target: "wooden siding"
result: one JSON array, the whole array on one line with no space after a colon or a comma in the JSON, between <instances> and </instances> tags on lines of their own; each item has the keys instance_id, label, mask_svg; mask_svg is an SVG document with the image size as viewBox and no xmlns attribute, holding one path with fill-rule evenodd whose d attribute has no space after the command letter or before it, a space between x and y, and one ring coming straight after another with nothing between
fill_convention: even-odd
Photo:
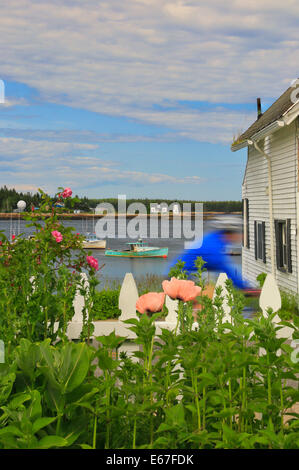
<instances>
[{"instance_id":1,"label":"wooden siding","mask_svg":"<svg viewBox=\"0 0 299 470\"><path fill-rule=\"evenodd\" d=\"M284 273L276 269L276 241L274 232L274 249L276 276L278 284L282 289L298 293L298 273L296 228L297 224L296 217L297 167L297 126L295 122L283 128L258 144L271 157L272 173L273 219L291 219L291 247L292 273ZM242 187L242 198L249 198L249 225L250 249L242 247L242 272L244 277L256 284L256 276L262 272L271 273L270 229L269 222L268 174L267 160L251 145L248 149L248 158L245 175ZM254 248L254 220L264 221L266 225L265 241L266 247L266 263L255 259Z\"/></svg>"}]
</instances>

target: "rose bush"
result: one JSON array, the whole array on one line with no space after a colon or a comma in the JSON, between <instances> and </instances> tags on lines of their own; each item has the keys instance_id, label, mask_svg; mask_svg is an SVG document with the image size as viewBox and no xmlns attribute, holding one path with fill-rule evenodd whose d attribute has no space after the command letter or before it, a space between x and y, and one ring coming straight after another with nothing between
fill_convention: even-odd
<instances>
[{"instance_id":1,"label":"rose bush","mask_svg":"<svg viewBox=\"0 0 299 470\"><path fill-rule=\"evenodd\" d=\"M20 234L11 241L1 231L0 282L0 338L5 338L6 347L10 350L13 345L18 344L19 338L26 336L29 340L41 340L49 337L54 342L58 337L66 339L67 326L74 314L73 302L76 292L80 291L85 297L84 324L82 334L85 338L92 332L92 324L88 314L97 283L96 272L99 268L97 260L86 255L82 247L82 237L75 232L73 228L63 226L60 219L64 210L55 204L63 197L74 203L76 199L71 199L72 192L70 188L61 189L55 196L53 202L41 189L42 201L39 210L31 213L23 214L28 226L34 229L33 237L26 239ZM81 272L87 272L89 276L89 290L82 284ZM51 207L51 213L47 212Z\"/></svg>"}]
</instances>

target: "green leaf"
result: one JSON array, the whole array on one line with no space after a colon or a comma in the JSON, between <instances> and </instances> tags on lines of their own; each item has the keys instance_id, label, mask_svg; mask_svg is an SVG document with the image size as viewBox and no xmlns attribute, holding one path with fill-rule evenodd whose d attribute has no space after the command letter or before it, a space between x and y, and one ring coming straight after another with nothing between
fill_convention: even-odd
<instances>
[{"instance_id":1,"label":"green leaf","mask_svg":"<svg viewBox=\"0 0 299 470\"><path fill-rule=\"evenodd\" d=\"M3 376L1 373L1 369L0 371L0 406L6 402L8 398L11 393L12 388L15 381L16 377L15 373L8 373L7 371L6 375L3 370Z\"/></svg>"},{"instance_id":2,"label":"green leaf","mask_svg":"<svg viewBox=\"0 0 299 470\"><path fill-rule=\"evenodd\" d=\"M20 429L13 425L9 425L5 427L1 429L0 430L0 439L1 441L1 436L7 434L11 434L17 436L22 437L23 435L22 431Z\"/></svg>"},{"instance_id":3,"label":"green leaf","mask_svg":"<svg viewBox=\"0 0 299 470\"><path fill-rule=\"evenodd\" d=\"M19 444L16 438L11 434L5 434L7 435L0 436L0 441L1 443L4 447L4 449L17 449L21 447L19 445ZM21 448L23 448L26 446L22 446Z\"/></svg>"},{"instance_id":4,"label":"green leaf","mask_svg":"<svg viewBox=\"0 0 299 470\"><path fill-rule=\"evenodd\" d=\"M47 389L45 392L45 397L48 405L51 409L56 411L56 413L59 413L63 408L65 401L64 397L60 392L60 391L55 388L54 388L49 384Z\"/></svg>"},{"instance_id":5,"label":"green leaf","mask_svg":"<svg viewBox=\"0 0 299 470\"><path fill-rule=\"evenodd\" d=\"M192 404L187 404L189 405L185 405L185 408L189 410L194 415L196 415L197 411L196 407Z\"/></svg>"},{"instance_id":6,"label":"green leaf","mask_svg":"<svg viewBox=\"0 0 299 470\"><path fill-rule=\"evenodd\" d=\"M65 379L64 387L63 389L65 394L70 392L82 384L88 372L90 363L90 352L87 347L86 344L82 343L75 344L69 342L63 351L65 355L64 359L67 360L68 354L69 353L71 357L70 360L70 365L67 372Z\"/></svg>"},{"instance_id":7,"label":"green leaf","mask_svg":"<svg viewBox=\"0 0 299 470\"><path fill-rule=\"evenodd\" d=\"M16 350L16 361L19 368L24 374L27 377L32 381L34 381L36 364L39 359L40 355L40 349L36 344L32 344L31 342L24 338L22 338L19 345Z\"/></svg>"},{"instance_id":8,"label":"green leaf","mask_svg":"<svg viewBox=\"0 0 299 470\"><path fill-rule=\"evenodd\" d=\"M170 423L174 426L185 426L185 421L184 406L180 403L170 408L165 410L166 416L166 422Z\"/></svg>"},{"instance_id":9,"label":"green leaf","mask_svg":"<svg viewBox=\"0 0 299 470\"><path fill-rule=\"evenodd\" d=\"M198 377L200 381L205 385L203 386L211 385L217 383L217 378L213 375L210 373L206 372L204 373L200 373Z\"/></svg>"},{"instance_id":10,"label":"green leaf","mask_svg":"<svg viewBox=\"0 0 299 470\"><path fill-rule=\"evenodd\" d=\"M28 409L28 418L32 421L33 421L40 417L42 413L41 398L41 396L38 390L33 390L32 393L32 397L31 402Z\"/></svg>"},{"instance_id":11,"label":"green leaf","mask_svg":"<svg viewBox=\"0 0 299 470\"><path fill-rule=\"evenodd\" d=\"M38 442L37 448L42 449L46 449L54 447L64 447L68 445L68 441L65 439L59 436L53 435L49 435L44 437Z\"/></svg>"},{"instance_id":12,"label":"green leaf","mask_svg":"<svg viewBox=\"0 0 299 470\"><path fill-rule=\"evenodd\" d=\"M43 417L36 419L33 424L32 430L34 434L51 423L56 420L56 417Z\"/></svg>"},{"instance_id":13,"label":"green leaf","mask_svg":"<svg viewBox=\"0 0 299 470\"><path fill-rule=\"evenodd\" d=\"M118 361L113 360L111 356L109 355L107 350L103 349L102 349L97 352L98 363L99 367L103 370L111 370L116 368L118 363Z\"/></svg>"},{"instance_id":14,"label":"green leaf","mask_svg":"<svg viewBox=\"0 0 299 470\"><path fill-rule=\"evenodd\" d=\"M226 418L236 415L238 413L238 409L236 408L227 408L218 412L214 412L213 417Z\"/></svg>"},{"instance_id":15,"label":"green leaf","mask_svg":"<svg viewBox=\"0 0 299 470\"><path fill-rule=\"evenodd\" d=\"M25 402L31 399L31 395L23 392L24 393L19 394L12 399L9 403L8 405L10 409L16 410L17 409Z\"/></svg>"},{"instance_id":16,"label":"green leaf","mask_svg":"<svg viewBox=\"0 0 299 470\"><path fill-rule=\"evenodd\" d=\"M123 323L137 325L135 326L139 325L139 320L132 318L131 319L123 320Z\"/></svg>"},{"instance_id":17,"label":"green leaf","mask_svg":"<svg viewBox=\"0 0 299 470\"><path fill-rule=\"evenodd\" d=\"M66 400L68 404L73 403L79 406L81 402L92 401L94 395L99 391L98 387L95 387L90 384L86 383L87 384L81 384L81 386L77 388L73 391L66 395Z\"/></svg>"},{"instance_id":18,"label":"green leaf","mask_svg":"<svg viewBox=\"0 0 299 470\"><path fill-rule=\"evenodd\" d=\"M125 340L126 342L127 337L116 336L115 331L114 331L108 335L105 335L96 337L96 340L100 342L104 347L111 349L117 349Z\"/></svg>"},{"instance_id":19,"label":"green leaf","mask_svg":"<svg viewBox=\"0 0 299 470\"><path fill-rule=\"evenodd\" d=\"M168 438L160 436L162 437L160 437L154 441L153 446L153 448L160 448L160 445L163 448L170 448L170 442ZM144 448L149 448L147 447L146 447Z\"/></svg>"},{"instance_id":20,"label":"green leaf","mask_svg":"<svg viewBox=\"0 0 299 470\"><path fill-rule=\"evenodd\" d=\"M133 353L135 357L142 359L144 359L146 355L145 354L144 352L140 351L134 351Z\"/></svg>"},{"instance_id":21,"label":"green leaf","mask_svg":"<svg viewBox=\"0 0 299 470\"><path fill-rule=\"evenodd\" d=\"M157 432L161 432L170 431L173 429L173 426L169 424L163 423L161 423L157 431Z\"/></svg>"}]
</instances>

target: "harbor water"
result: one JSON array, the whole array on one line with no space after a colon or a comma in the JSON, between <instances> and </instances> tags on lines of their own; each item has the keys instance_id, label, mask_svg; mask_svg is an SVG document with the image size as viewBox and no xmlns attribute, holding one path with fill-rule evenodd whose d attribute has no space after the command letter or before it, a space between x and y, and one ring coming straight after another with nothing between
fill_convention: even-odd
<instances>
[{"instance_id":1,"label":"harbor water","mask_svg":"<svg viewBox=\"0 0 299 470\"><path fill-rule=\"evenodd\" d=\"M182 234L180 238L174 238L173 234L178 232L178 227L174 224L181 224L181 220L169 221L169 238L144 238L151 246L168 247L168 258L144 258L140 259L130 258L111 257L105 256L105 250L86 250L86 252L91 251L92 256L96 258L102 267L97 274L100 282L100 286L106 285L114 281L121 282L127 272L132 273L135 279L138 279L153 275L166 278L169 271L170 265L174 259L178 258L183 251L185 242L189 241ZM17 235L22 234L28 236L34 233L34 227L27 227L29 221L19 220L9 220L0 220L0 231L4 231L5 235L9 237L13 234ZM115 233L108 234L106 241L106 248L117 249L121 249L125 247L127 242L132 241L132 239L126 238L118 238L118 229L125 229L122 225L130 223L124 217L120 222L115 224ZM80 220L62 220L63 225L67 227L74 227L75 233L79 233L84 235L88 232L94 232L96 227L96 220L78 219ZM240 271L241 265L241 256L233 256L232 259L236 270ZM209 231L209 222L204 220L203 227L203 235ZM208 275L211 280L215 280L219 273L209 273ZM150 222L148 217L147 221L148 229L147 233L150 233L149 224ZM161 222L158 220L159 226L158 234L161 232L160 227Z\"/></svg>"}]
</instances>

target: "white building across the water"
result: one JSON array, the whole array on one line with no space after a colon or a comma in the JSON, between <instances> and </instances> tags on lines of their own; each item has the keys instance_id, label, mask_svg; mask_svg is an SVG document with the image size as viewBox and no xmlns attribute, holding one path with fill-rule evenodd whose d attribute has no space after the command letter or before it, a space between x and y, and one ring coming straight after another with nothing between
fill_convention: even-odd
<instances>
[{"instance_id":1,"label":"white building across the water","mask_svg":"<svg viewBox=\"0 0 299 470\"><path fill-rule=\"evenodd\" d=\"M171 210L173 214L180 214L181 212L180 205L177 203L173 203L168 206L168 204L163 202L159 204L157 203L151 203L150 206L150 213L153 214L168 214Z\"/></svg>"}]
</instances>

